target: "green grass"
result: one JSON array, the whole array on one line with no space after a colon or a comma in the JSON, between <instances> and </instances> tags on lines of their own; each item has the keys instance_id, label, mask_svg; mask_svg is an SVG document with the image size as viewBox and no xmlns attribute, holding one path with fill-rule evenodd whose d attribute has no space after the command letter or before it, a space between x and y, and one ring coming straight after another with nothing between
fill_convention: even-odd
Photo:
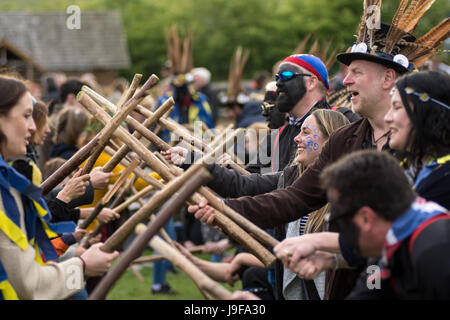
<instances>
[{"instance_id":1,"label":"green grass","mask_svg":"<svg viewBox=\"0 0 450 320\"><path fill-rule=\"evenodd\" d=\"M166 278L167 282L178 294L175 295L151 294L153 263L146 263L139 271L145 280L140 282L130 269L127 270L116 283L109 293L107 297L108 300L204 300L205 298L193 282L181 269L177 268L178 273L175 274L168 272ZM236 282L234 287L221 283L226 288L231 291L241 288L241 282ZM204 259L209 259L209 255L197 255ZM146 250L143 255L148 255L152 254L151 250Z\"/></svg>"}]
</instances>

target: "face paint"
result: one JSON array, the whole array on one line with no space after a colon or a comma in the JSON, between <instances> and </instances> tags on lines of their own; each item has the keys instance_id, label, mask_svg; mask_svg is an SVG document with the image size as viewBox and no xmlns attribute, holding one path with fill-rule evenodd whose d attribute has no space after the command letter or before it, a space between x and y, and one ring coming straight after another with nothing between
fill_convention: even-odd
<instances>
[{"instance_id":1,"label":"face paint","mask_svg":"<svg viewBox=\"0 0 450 320\"><path fill-rule=\"evenodd\" d=\"M277 99L275 104L280 112L287 112L291 111L294 106L302 99L306 92L306 88L304 82L304 76L297 76L285 81L280 78L276 83L277 87ZM299 71L298 67L290 64L282 64L279 69L279 73L286 71L290 71L296 73L300 72Z\"/></svg>"}]
</instances>

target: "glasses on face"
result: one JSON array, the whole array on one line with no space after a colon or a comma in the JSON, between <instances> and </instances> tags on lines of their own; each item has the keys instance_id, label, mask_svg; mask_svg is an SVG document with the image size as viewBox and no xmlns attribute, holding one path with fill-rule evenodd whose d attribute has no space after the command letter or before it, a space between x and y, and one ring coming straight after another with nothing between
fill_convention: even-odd
<instances>
[{"instance_id":1,"label":"glasses on face","mask_svg":"<svg viewBox=\"0 0 450 320\"><path fill-rule=\"evenodd\" d=\"M280 73L275 75L275 80L278 81L281 79L283 81L287 81L297 76L313 76L309 74L299 73L295 73L291 71L284 71Z\"/></svg>"}]
</instances>

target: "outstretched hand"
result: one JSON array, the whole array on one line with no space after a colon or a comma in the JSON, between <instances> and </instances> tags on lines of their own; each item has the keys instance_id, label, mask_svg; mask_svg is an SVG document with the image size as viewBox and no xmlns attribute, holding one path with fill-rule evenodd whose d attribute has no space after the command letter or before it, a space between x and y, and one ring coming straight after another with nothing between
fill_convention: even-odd
<instances>
[{"instance_id":1,"label":"outstretched hand","mask_svg":"<svg viewBox=\"0 0 450 320\"><path fill-rule=\"evenodd\" d=\"M188 206L188 212L194 214L195 218L208 225L212 226L214 221L215 216L214 213L215 209L213 207L209 206L207 200L203 197L197 205L192 205Z\"/></svg>"},{"instance_id":2,"label":"outstretched hand","mask_svg":"<svg viewBox=\"0 0 450 320\"><path fill-rule=\"evenodd\" d=\"M57 198L63 202L68 203L84 194L86 190L86 188L89 184L89 174L81 175L82 169L79 169L73 176L73 177L69 179L61 191L58 193Z\"/></svg>"},{"instance_id":3,"label":"outstretched hand","mask_svg":"<svg viewBox=\"0 0 450 320\"><path fill-rule=\"evenodd\" d=\"M166 151L162 151L160 152L164 157L166 160L172 163L177 166L181 166L185 163L188 152L188 150L184 148L177 146L171 148Z\"/></svg>"}]
</instances>

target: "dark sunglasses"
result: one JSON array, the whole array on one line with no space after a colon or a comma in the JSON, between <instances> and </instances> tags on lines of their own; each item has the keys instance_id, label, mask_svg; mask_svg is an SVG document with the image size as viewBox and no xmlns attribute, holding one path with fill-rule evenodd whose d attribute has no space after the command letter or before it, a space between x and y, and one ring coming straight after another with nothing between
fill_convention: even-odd
<instances>
[{"instance_id":1,"label":"dark sunglasses","mask_svg":"<svg viewBox=\"0 0 450 320\"><path fill-rule=\"evenodd\" d=\"M296 76L313 76L309 74L299 73L295 73L291 71L284 71L280 73L275 75L275 80L278 81L281 79L282 81L286 81L290 80Z\"/></svg>"}]
</instances>

